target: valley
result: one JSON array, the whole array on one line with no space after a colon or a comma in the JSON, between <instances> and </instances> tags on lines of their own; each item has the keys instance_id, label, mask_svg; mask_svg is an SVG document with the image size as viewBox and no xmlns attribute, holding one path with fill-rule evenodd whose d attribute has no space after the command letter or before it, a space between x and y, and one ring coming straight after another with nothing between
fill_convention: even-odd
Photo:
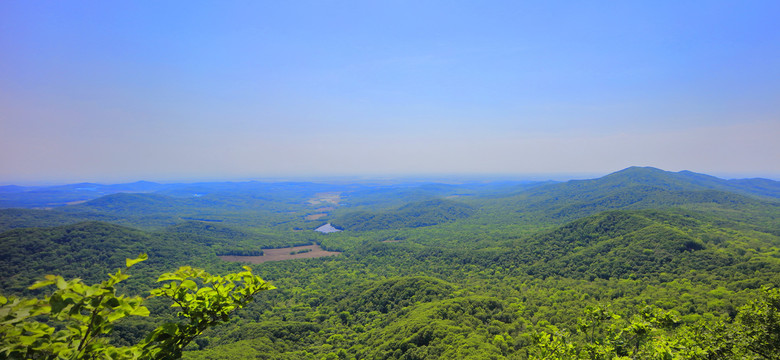
<instances>
[{"instance_id":1,"label":"valley","mask_svg":"<svg viewBox=\"0 0 780 360\"><path fill-rule=\"evenodd\" d=\"M155 286L156 277L184 265L199 267L216 274L241 271L243 264L277 288L259 293L248 306L233 313L230 321L206 331L183 351L184 359L478 359L603 358L617 357L758 359L740 336L745 333L761 299L772 299L780 285L780 182L764 179L727 180L703 174L632 167L598 178L560 182L485 181L453 184L422 182L332 184L240 182L232 183L89 185L34 188L10 187L0 192L0 290L3 296L36 296L42 292L28 287L49 273L96 283L143 252L150 258L128 270L131 275L119 292L144 296ZM151 316L122 319L108 338L116 344L134 343L160 321L174 316L169 303L151 301ZM774 347L757 332L751 344ZM342 231L322 233L314 231L325 224ZM636 337L638 325L647 336Z\"/></svg>"}]
</instances>

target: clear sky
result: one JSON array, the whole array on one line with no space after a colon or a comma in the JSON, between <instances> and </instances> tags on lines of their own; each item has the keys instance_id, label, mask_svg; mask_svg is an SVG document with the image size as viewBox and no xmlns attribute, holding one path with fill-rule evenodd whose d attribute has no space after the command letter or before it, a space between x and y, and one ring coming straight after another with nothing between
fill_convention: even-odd
<instances>
[{"instance_id":1,"label":"clear sky","mask_svg":"<svg viewBox=\"0 0 780 360\"><path fill-rule=\"evenodd\" d=\"M609 173L635 164L721 175L780 177L780 1L223 1L38 1L6 0L0 2L0 183L214 179L250 179L254 177L320 175Z\"/></svg>"}]
</instances>

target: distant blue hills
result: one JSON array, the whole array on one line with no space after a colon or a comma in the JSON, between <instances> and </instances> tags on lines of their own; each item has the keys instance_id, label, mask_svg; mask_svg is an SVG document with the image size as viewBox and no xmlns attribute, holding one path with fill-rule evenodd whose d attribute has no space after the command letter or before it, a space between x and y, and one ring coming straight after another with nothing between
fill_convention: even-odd
<instances>
[{"instance_id":1,"label":"distant blue hills","mask_svg":"<svg viewBox=\"0 0 780 360\"><path fill-rule=\"evenodd\" d=\"M50 208L72 205L119 193L140 193L174 197L190 197L211 194L219 194L223 197L228 197L232 194L244 197L248 194L270 201L285 199L302 199L317 192L346 191L360 195L355 197L370 205L373 198L385 200L389 197L397 200L396 206L413 201L421 201L435 196L466 195L503 196L514 193L525 198L552 197L568 197L574 200L592 200L619 188L624 192L634 192L645 193L653 189L671 192L683 192L712 190L762 198L780 198L780 182L761 178L729 180L689 171L670 172L650 167L630 167L596 179L553 182L505 181L459 184L447 184L427 183L384 185L358 184L326 184L299 182L286 182L272 183L252 181L246 182L212 182L163 184L146 181L118 184L81 183L52 186L22 186L12 185L0 186L0 208ZM143 201L163 201L159 196L145 199L130 197ZM116 197L113 199L126 201L128 197Z\"/></svg>"}]
</instances>

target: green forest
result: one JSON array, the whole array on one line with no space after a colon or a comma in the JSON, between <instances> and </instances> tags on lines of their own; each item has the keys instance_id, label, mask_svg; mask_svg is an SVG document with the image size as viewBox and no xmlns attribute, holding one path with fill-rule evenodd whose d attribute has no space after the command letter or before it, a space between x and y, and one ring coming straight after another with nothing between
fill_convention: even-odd
<instances>
[{"instance_id":1,"label":"green forest","mask_svg":"<svg viewBox=\"0 0 780 360\"><path fill-rule=\"evenodd\" d=\"M78 339L93 338L94 351L107 358L286 359L780 359L780 182L764 179L727 180L702 174L633 167L596 179L555 182L481 182L454 184L420 182L335 184L250 182L179 184L140 183L84 187L0 187L0 359L53 358L69 349L65 340L69 320L86 324ZM269 256L269 249L280 249L296 259L249 264L249 259ZM318 251L293 249L301 245L315 245L340 255L311 258ZM313 230L328 222L342 231L322 235ZM82 346L67 354L73 358L92 358ZM222 260L220 256L247 256L247 263Z\"/></svg>"}]
</instances>

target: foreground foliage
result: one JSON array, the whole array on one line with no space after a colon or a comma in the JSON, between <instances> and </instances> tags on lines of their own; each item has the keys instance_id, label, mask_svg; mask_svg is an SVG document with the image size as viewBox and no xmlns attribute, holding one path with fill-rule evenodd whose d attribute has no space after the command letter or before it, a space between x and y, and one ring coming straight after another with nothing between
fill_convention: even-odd
<instances>
[{"instance_id":1,"label":"foreground foliage","mask_svg":"<svg viewBox=\"0 0 780 360\"><path fill-rule=\"evenodd\" d=\"M80 279L66 280L60 276L49 275L29 288L36 289L54 285L57 289L49 296L42 299L8 298L0 296L0 356L9 359L168 359L181 357L182 349L205 330L221 322L227 321L232 313L248 304L258 292L275 288L245 267L245 271L224 276L211 275L202 270L189 267L181 267L177 271L161 275L157 281L165 284L151 291L151 296L173 300L173 307L179 308L178 316L185 320L180 322L167 322L150 333L143 342L132 346L115 346L110 343L108 335L117 321L129 316L149 316L150 312L143 304L144 298L117 295L115 286L130 276L120 269L107 280L97 285L86 285ZM143 254L135 259L127 259L125 270L136 263L146 260L147 256Z\"/></svg>"},{"instance_id":2,"label":"foreground foliage","mask_svg":"<svg viewBox=\"0 0 780 360\"><path fill-rule=\"evenodd\" d=\"M530 358L547 359L758 359L780 359L780 289L764 288L761 297L740 308L737 317L732 321L703 322L689 326L682 325L676 312L663 310L649 306L644 307L628 321L620 321L621 317L604 307L589 307L578 321L577 331L573 334L551 327L552 331L543 331L535 335L535 345L530 348Z\"/></svg>"}]
</instances>

